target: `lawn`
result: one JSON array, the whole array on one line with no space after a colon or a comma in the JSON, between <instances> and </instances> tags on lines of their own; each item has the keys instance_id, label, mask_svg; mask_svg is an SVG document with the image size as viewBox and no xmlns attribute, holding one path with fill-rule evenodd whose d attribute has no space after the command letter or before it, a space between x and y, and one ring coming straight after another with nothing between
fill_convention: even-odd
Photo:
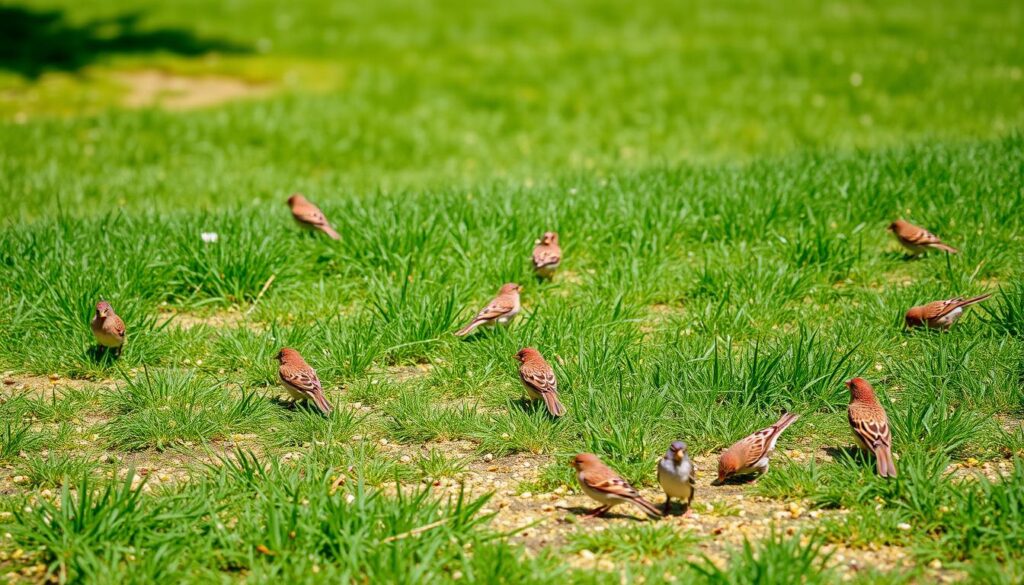
<instances>
[{"instance_id":1,"label":"lawn","mask_svg":"<svg viewBox=\"0 0 1024 585\"><path fill-rule=\"evenodd\" d=\"M1024 577L1024 86L1024 9L1003 3L819 2L634 3L586 2L173 2L51 0L0 4L0 33L18 42L0 47L0 271L0 580L11 582L220 582L797 583L1020 582ZM652 522L625 505L606 518L582 518L595 503L582 494L568 461L575 453L594 452L657 505L663 501L654 466L673 440L686 440L699 470L693 511ZM858 375L873 383L890 419L899 478L885 481L852 447L844 381ZM775 421L786 410L802 416L781 438L769 472L755 482L713 487L718 454L738 439ZM538 348L553 366L567 415L557 420L524 399L514 354L526 345ZM317 372L334 412L288 404L274 356L282 346L297 347ZM949 333L904 330L903 313L914 304L988 292L994 297L969 309ZM523 311L510 327L452 336L506 281L522 284ZM899 216L925 227L962 252L908 258L885 228ZM97 350L89 325L98 300L110 300L129 332L121 357ZM338 242L298 229L284 201L297 190L319 205L341 236ZM547 229L559 232L564 258L553 280L538 281L529 262L534 242Z\"/></svg>"}]
</instances>

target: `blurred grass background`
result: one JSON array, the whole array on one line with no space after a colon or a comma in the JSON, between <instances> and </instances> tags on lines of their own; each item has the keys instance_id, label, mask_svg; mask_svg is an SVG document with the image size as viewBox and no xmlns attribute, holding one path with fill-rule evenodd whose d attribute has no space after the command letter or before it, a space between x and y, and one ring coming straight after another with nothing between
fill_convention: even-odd
<instances>
[{"instance_id":1,"label":"blurred grass background","mask_svg":"<svg viewBox=\"0 0 1024 585\"><path fill-rule=\"evenodd\" d=\"M513 3L449 1L364 3L101 0L87 3L43 1L0 4L8 34L22 36L0 54L0 168L1 210L8 216L35 217L61 209L66 213L89 214L117 208L152 209L211 207L279 198L298 188L325 197L498 183L530 186L570 174L601 175L620 170L712 162L741 162L798 151L874 149L935 139L965 141L1001 137L1022 126L1022 5L997 2L855 2L817 1L700 3L696 2L522 1ZM182 75L232 77L273 87L273 96L185 113L122 107L127 84L119 73L153 69Z\"/></svg>"}]
</instances>

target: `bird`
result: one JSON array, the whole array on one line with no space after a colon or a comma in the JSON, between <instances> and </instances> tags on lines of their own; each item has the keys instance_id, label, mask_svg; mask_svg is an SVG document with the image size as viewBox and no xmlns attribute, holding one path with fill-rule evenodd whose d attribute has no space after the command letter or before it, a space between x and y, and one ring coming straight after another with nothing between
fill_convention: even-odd
<instances>
[{"instance_id":1,"label":"bird","mask_svg":"<svg viewBox=\"0 0 1024 585\"><path fill-rule=\"evenodd\" d=\"M902 219L897 219L888 226L888 230L892 232L901 245L908 250L911 256L916 256L930 249L942 250L951 254L956 254L960 251L944 243L936 236L923 228L909 223Z\"/></svg>"},{"instance_id":2,"label":"bird","mask_svg":"<svg viewBox=\"0 0 1024 585\"><path fill-rule=\"evenodd\" d=\"M287 200L294 218L299 225L307 229L314 229L322 231L334 240L339 240L340 236L331 226L323 212L315 205L307 200L301 193L294 193Z\"/></svg>"},{"instance_id":3,"label":"bird","mask_svg":"<svg viewBox=\"0 0 1024 585\"><path fill-rule=\"evenodd\" d=\"M990 293L967 299L960 297L932 302L924 305L914 307L907 311L905 318L906 328L923 327L946 330L962 316L963 308L985 300L992 296Z\"/></svg>"},{"instance_id":4,"label":"bird","mask_svg":"<svg viewBox=\"0 0 1024 585\"><path fill-rule=\"evenodd\" d=\"M851 398L848 408L848 417L858 448L874 453L878 475L884 477L896 477L897 473L891 451L891 432L885 410L878 401L870 383L860 377L847 380L846 384L850 391Z\"/></svg>"},{"instance_id":5,"label":"bird","mask_svg":"<svg viewBox=\"0 0 1024 585\"><path fill-rule=\"evenodd\" d=\"M469 334L481 325L506 324L520 312L520 292L523 288L515 283L505 283L495 298L485 307L464 327L456 332L455 335L461 337Z\"/></svg>"},{"instance_id":6,"label":"bird","mask_svg":"<svg viewBox=\"0 0 1024 585\"><path fill-rule=\"evenodd\" d=\"M720 455L718 467L718 477L711 485L721 485L734 476L739 476L751 474L762 475L768 471L770 458L775 448L777 440L783 431L798 419L799 415L792 413L787 413L771 426L756 432L738 441Z\"/></svg>"},{"instance_id":7,"label":"bird","mask_svg":"<svg viewBox=\"0 0 1024 585\"><path fill-rule=\"evenodd\" d=\"M695 490L696 468L688 456L686 443L679 441L674 441L658 464L657 469L657 478L666 495L663 511L664 515L669 513L671 498L675 497L685 502L686 514L689 513Z\"/></svg>"},{"instance_id":8,"label":"bird","mask_svg":"<svg viewBox=\"0 0 1024 585\"><path fill-rule=\"evenodd\" d=\"M552 368L536 348L527 347L522 349L515 355L515 359L520 362L519 375L528 395L531 400L543 400L549 413L555 417L561 417L566 413L566 409L559 400L556 377Z\"/></svg>"},{"instance_id":9,"label":"bird","mask_svg":"<svg viewBox=\"0 0 1024 585\"><path fill-rule=\"evenodd\" d=\"M113 349L116 355L120 355L124 344L126 331L124 323L121 318L117 315L108 301L102 300L96 304L94 317L91 322L91 329L98 344L106 348Z\"/></svg>"},{"instance_id":10,"label":"bird","mask_svg":"<svg viewBox=\"0 0 1024 585\"><path fill-rule=\"evenodd\" d=\"M536 275L541 278L551 278L554 274L555 270L559 267L561 259L561 249L558 242L558 233L549 231L544 233L542 237L534 243L537 245L533 248L532 259Z\"/></svg>"},{"instance_id":11,"label":"bird","mask_svg":"<svg viewBox=\"0 0 1024 585\"><path fill-rule=\"evenodd\" d=\"M645 499L638 491L602 462L595 455L588 453L577 454L569 463L577 472L577 479L584 493L602 505L589 513L585 517L601 516L613 507L622 503L630 503L635 505L652 518L659 518L662 514L655 506Z\"/></svg>"},{"instance_id":12,"label":"bird","mask_svg":"<svg viewBox=\"0 0 1024 585\"><path fill-rule=\"evenodd\" d=\"M278 372L280 380L293 400L312 400L320 411L327 415L331 413L332 407L325 397L321 383L315 371L303 358L297 350L290 348L282 348L275 357L280 363Z\"/></svg>"}]
</instances>

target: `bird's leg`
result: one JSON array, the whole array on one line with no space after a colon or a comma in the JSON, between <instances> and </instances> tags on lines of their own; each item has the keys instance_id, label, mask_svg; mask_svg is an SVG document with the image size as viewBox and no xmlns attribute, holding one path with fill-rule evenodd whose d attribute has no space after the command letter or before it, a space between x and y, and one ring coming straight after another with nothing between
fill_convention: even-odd
<instances>
[{"instance_id":1,"label":"bird's leg","mask_svg":"<svg viewBox=\"0 0 1024 585\"><path fill-rule=\"evenodd\" d=\"M663 505L663 513L664 515L668 515L671 509L671 499L670 497L666 495L666 499Z\"/></svg>"},{"instance_id":2,"label":"bird's leg","mask_svg":"<svg viewBox=\"0 0 1024 585\"><path fill-rule=\"evenodd\" d=\"M609 510L611 506L600 506L589 513L583 516L583 518L592 518L597 516L601 516Z\"/></svg>"}]
</instances>

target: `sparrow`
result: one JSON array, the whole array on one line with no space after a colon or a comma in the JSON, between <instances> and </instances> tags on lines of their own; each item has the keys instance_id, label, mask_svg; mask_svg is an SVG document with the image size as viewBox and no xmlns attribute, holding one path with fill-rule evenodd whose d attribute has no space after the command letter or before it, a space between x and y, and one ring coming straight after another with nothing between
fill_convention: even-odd
<instances>
[{"instance_id":1,"label":"sparrow","mask_svg":"<svg viewBox=\"0 0 1024 585\"><path fill-rule=\"evenodd\" d=\"M557 381L553 370L536 348L528 347L522 349L515 355L515 359L520 362L519 373L522 382L530 399L535 400L542 399L551 415L557 417L563 416L566 410L559 400L557 389Z\"/></svg>"},{"instance_id":2,"label":"sparrow","mask_svg":"<svg viewBox=\"0 0 1024 585\"><path fill-rule=\"evenodd\" d=\"M115 350L116 355L120 355L125 339L125 326L123 321L114 311L109 302L100 300L96 305L94 318L91 322L91 328L97 343L101 346Z\"/></svg>"},{"instance_id":3,"label":"sparrow","mask_svg":"<svg viewBox=\"0 0 1024 585\"><path fill-rule=\"evenodd\" d=\"M848 417L858 448L875 453L878 474L883 477L896 477L897 473L891 451L891 434L885 410L878 401L870 384L862 378L853 378L845 383L850 390L851 398L848 408Z\"/></svg>"},{"instance_id":4,"label":"sparrow","mask_svg":"<svg viewBox=\"0 0 1024 585\"><path fill-rule=\"evenodd\" d=\"M792 413L786 413L774 425L758 431L738 441L721 454L718 466L718 477L711 485L722 485L731 477L751 474L762 475L768 471L769 465L769 459L775 448L777 440L783 431L798 419L799 415Z\"/></svg>"},{"instance_id":5,"label":"sparrow","mask_svg":"<svg viewBox=\"0 0 1024 585\"><path fill-rule=\"evenodd\" d=\"M584 517L601 516L613 507L622 503L631 503L642 509L644 513L653 518L661 517L661 512L652 504L643 498L639 492L598 459L595 455L586 453L576 455L569 463L577 472L577 479L584 493L602 505L597 508Z\"/></svg>"},{"instance_id":6,"label":"sparrow","mask_svg":"<svg viewBox=\"0 0 1024 585\"><path fill-rule=\"evenodd\" d=\"M558 233L549 231L544 233L541 239L537 240L532 256L535 272L539 278L551 278L560 264L561 258L561 251L558 241Z\"/></svg>"},{"instance_id":7,"label":"sparrow","mask_svg":"<svg viewBox=\"0 0 1024 585\"><path fill-rule=\"evenodd\" d=\"M325 396L319 379L314 369L310 367L296 349L289 348L282 348L275 357L280 363L278 374L282 383L293 400L312 400L323 414L330 414L332 408Z\"/></svg>"},{"instance_id":8,"label":"sparrow","mask_svg":"<svg viewBox=\"0 0 1024 585\"><path fill-rule=\"evenodd\" d=\"M953 254L958 254L958 250L942 242L937 236L922 228L909 223L899 218L890 224L887 229L892 232L901 245L909 251L910 255L915 256L924 252L931 248L941 250Z\"/></svg>"},{"instance_id":9,"label":"sparrow","mask_svg":"<svg viewBox=\"0 0 1024 585\"><path fill-rule=\"evenodd\" d=\"M659 462L657 468L657 478L666 495L666 499L663 508L664 515L669 513L671 498L675 497L685 502L686 514L690 513L690 508L695 491L696 469L688 456L686 444L680 441L674 441L670 446L663 458Z\"/></svg>"},{"instance_id":10,"label":"sparrow","mask_svg":"<svg viewBox=\"0 0 1024 585\"><path fill-rule=\"evenodd\" d=\"M300 193L294 193L287 200L294 218L299 225L307 229L316 229L322 231L334 240L339 240L340 236L331 226L324 214L318 207L310 202Z\"/></svg>"},{"instance_id":11,"label":"sparrow","mask_svg":"<svg viewBox=\"0 0 1024 585\"><path fill-rule=\"evenodd\" d=\"M937 329L946 330L962 316L964 307L986 300L993 295L990 293L968 299L958 297L953 299L937 301L920 306L916 306L907 311L905 318L906 327L910 328L923 326Z\"/></svg>"},{"instance_id":12,"label":"sparrow","mask_svg":"<svg viewBox=\"0 0 1024 585\"><path fill-rule=\"evenodd\" d=\"M521 286L514 283L507 283L501 287L497 296L473 318L471 322L454 334L460 337L467 335L481 325L507 324L520 310L520 296Z\"/></svg>"}]
</instances>

